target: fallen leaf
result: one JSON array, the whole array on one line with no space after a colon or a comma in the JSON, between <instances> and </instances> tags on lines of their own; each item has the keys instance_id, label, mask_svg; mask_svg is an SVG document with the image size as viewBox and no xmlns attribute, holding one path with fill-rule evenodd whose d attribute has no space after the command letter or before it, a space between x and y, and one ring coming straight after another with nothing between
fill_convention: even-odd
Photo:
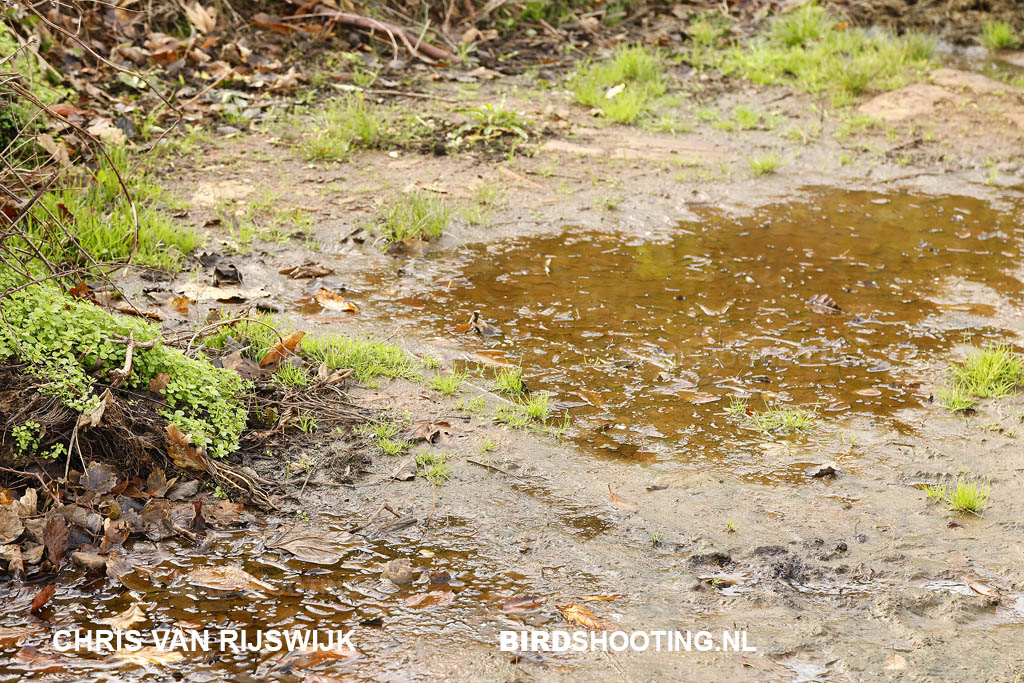
<instances>
[{"instance_id":1,"label":"fallen leaf","mask_svg":"<svg viewBox=\"0 0 1024 683\"><path fill-rule=\"evenodd\" d=\"M81 413L77 421L77 427L87 429L98 427L101 423L106 410L115 401L108 387L104 391L96 405L88 412Z\"/></svg>"},{"instance_id":2,"label":"fallen leaf","mask_svg":"<svg viewBox=\"0 0 1024 683\"><path fill-rule=\"evenodd\" d=\"M624 596L621 594L611 594L609 595L586 595L578 596L578 600L589 601L610 601L618 599Z\"/></svg>"},{"instance_id":3,"label":"fallen leaf","mask_svg":"<svg viewBox=\"0 0 1024 683\"><path fill-rule=\"evenodd\" d=\"M479 311L474 311L467 322L453 328L453 332L461 334L463 333L474 332L485 338L491 337L501 333L497 328L483 321Z\"/></svg>"},{"instance_id":4,"label":"fallen leaf","mask_svg":"<svg viewBox=\"0 0 1024 683\"><path fill-rule=\"evenodd\" d=\"M737 585L749 579L749 574L739 572L734 573L723 573L698 576L698 580L715 585Z\"/></svg>"},{"instance_id":5,"label":"fallen leaf","mask_svg":"<svg viewBox=\"0 0 1024 683\"><path fill-rule=\"evenodd\" d=\"M47 604L54 594L56 588L56 584L51 584L42 588L35 596L32 601L30 611L34 612L40 609Z\"/></svg>"},{"instance_id":6,"label":"fallen leaf","mask_svg":"<svg viewBox=\"0 0 1024 683\"><path fill-rule=\"evenodd\" d=\"M161 649L156 646L145 646L138 649L124 649L118 650L111 656L115 659L123 660L122 661L144 667L154 665L159 666L180 661L183 659L183 654L177 651L168 649Z\"/></svg>"},{"instance_id":7,"label":"fallen leaf","mask_svg":"<svg viewBox=\"0 0 1024 683\"><path fill-rule=\"evenodd\" d=\"M108 625L118 630L129 630L133 625L147 620L147 617L138 602L124 611L114 616L98 620L99 623Z\"/></svg>"},{"instance_id":8,"label":"fallen leaf","mask_svg":"<svg viewBox=\"0 0 1024 683\"><path fill-rule=\"evenodd\" d=\"M190 22L200 34L210 33L216 28L216 7L211 6L206 9L197 2L195 2L190 6L182 2L182 6Z\"/></svg>"},{"instance_id":9,"label":"fallen leaf","mask_svg":"<svg viewBox=\"0 0 1024 683\"><path fill-rule=\"evenodd\" d=\"M866 388L855 391L854 393L861 396L867 396L872 397L881 395L881 391L875 388Z\"/></svg>"},{"instance_id":10,"label":"fallen leaf","mask_svg":"<svg viewBox=\"0 0 1024 683\"><path fill-rule=\"evenodd\" d=\"M286 551L302 561L324 565L334 565L340 562L348 552L352 543L351 535L327 532L304 526L293 526L281 530L266 541L266 547Z\"/></svg>"},{"instance_id":11,"label":"fallen leaf","mask_svg":"<svg viewBox=\"0 0 1024 683\"><path fill-rule=\"evenodd\" d=\"M302 649L291 652L284 656L277 665L276 669L285 670L293 668L302 669L315 666L327 660L341 660L357 658L361 656L360 652L352 648L339 646L332 648Z\"/></svg>"},{"instance_id":12,"label":"fallen leaf","mask_svg":"<svg viewBox=\"0 0 1024 683\"><path fill-rule=\"evenodd\" d=\"M819 313L830 314L837 314L842 312L842 310L832 297L826 294L817 294L810 297L807 301L807 305L813 310Z\"/></svg>"},{"instance_id":13,"label":"fallen leaf","mask_svg":"<svg viewBox=\"0 0 1024 683\"><path fill-rule=\"evenodd\" d=\"M17 514L21 517L29 517L33 516L37 513L38 503L38 496L36 488L28 487L16 504Z\"/></svg>"},{"instance_id":14,"label":"fallen leaf","mask_svg":"<svg viewBox=\"0 0 1024 683\"><path fill-rule=\"evenodd\" d=\"M5 544L0 546L0 561L5 561L8 563L7 572L12 576L16 578L20 578L25 574L24 565L24 557L20 546L15 544Z\"/></svg>"},{"instance_id":15,"label":"fallen leaf","mask_svg":"<svg viewBox=\"0 0 1024 683\"><path fill-rule=\"evenodd\" d=\"M225 285L242 285L242 274L234 264L228 263L219 264L214 267L213 278L213 287L222 287Z\"/></svg>"},{"instance_id":16,"label":"fallen leaf","mask_svg":"<svg viewBox=\"0 0 1024 683\"><path fill-rule=\"evenodd\" d=\"M689 400L689 402L695 405L700 405L718 401L721 397L710 393L697 391Z\"/></svg>"},{"instance_id":17,"label":"fallen leaf","mask_svg":"<svg viewBox=\"0 0 1024 683\"><path fill-rule=\"evenodd\" d=\"M117 477L114 468L104 463L90 462L79 483L86 489L98 495L102 495L108 493L114 488L117 483Z\"/></svg>"},{"instance_id":18,"label":"fallen leaf","mask_svg":"<svg viewBox=\"0 0 1024 683\"><path fill-rule=\"evenodd\" d=\"M381 576L395 584L400 585L412 582L415 577L415 572L409 559L405 558L398 558L389 561L384 565Z\"/></svg>"},{"instance_id":19,"label":"fallen leaf","mask_svg":"<svg viewBox=\"0 0 1024 683\"><path fill-rule=\"evenodd\" d=\"M170 301L172 308L179 313L183 315L188 315L190 308L190 304L195 302L187 296L180 296L178 297L173 297Z\"/></svg>"},{"instance_id":20,"label":"fallen leaf","mask_svg":"<svg viewBox=\"0 0 1024 683\"><path fill-rule=\"evenodd\" d=\"M35 672L44 673L56 673L64 670L65 660L49 654L41 652L34 647L26 646L13 656L12 661L18 664L20 668L27 669Z\"/></svg>"},{"instance_id":21,"label":"fallen leaf","mask_svg":"<svg viewBox=\"0 0 1024 683\"><path fill-rule=\"evenodd\" d=\"M168 372L159 371L150 381L147 388L151 393L160 394L162 395L166 388L170 380L170 376Z\"/></svg>"},{"instance_id":22,"label":"fallen leaf","mask_svg":"<svg viewBox=\"0 0 1024 683\"><path fill-rule=\"evenodd\" d=\"M264 356L260 363L260 367L266 367L275 364L285 357L293 355L297 346L305 335L305 332L297 331L292 333L279 342Z\"/></svg>"},{"instance_id":23,"label":"fallen leaf","mask_svg":"<svg viewBox=\"0 0 1024 683\"><path fill-rule=\"evenodd\" d=\"M409 440L413 441L424 440L431 444L444 445L450 443L454 430L448 421L433 422L428 420L415 423L408 429L405 436Z\"/></svg>"},{"instance_id":24,"label":"fallen leaf","mask_svg":"<svg viewBox=\"0 0 1024 683\"><path fill-rule=\"evenodd\" d=\"M190 444L190 437L186 435L174 424L169 424L166 428L166 436L165 444L169 455L178 467L207 472L206 459L201 448L192 448Z\"/></svg>"},{"instance_id":25,"label":"fallen leaf","mask_svg":"<svg viewBox=\"0 0 1024 683\"><path fill-rule=\"evenodd\" d=\"M296 266L280 270L280 274L284 274L293 279L312 279L322 277L333 274L334 270L328 267L314 263L308 263L300 266Z\"/></svg>"},{"instance_id":26,"label":"fallen leaf","mask_svg":"<svg viewBox=\"0 0 1024 683\"><path fill-rule=\"evenodd\" d=\"M18 512L14 505L10 504L0 506L0 544L10 543L16 540L24 532L24 527L19 519Z\"/></svg>"},{"instance_id":27,"label":"fallen leaf","mask_svg":"<svg viewBox=\"0 0 1024 683\"><path fill-rule=\"evenodd\" d=\"M609 501L612 507L616 509L633 512L637 511L640 509L637 504L633 503L613 492L609 483L608 487L609 493Z\"/></svg>"},{"instance_id":28,"label":"fallen leaf","mask_svg":"<svg viewBox=\"0 0 1024 683\"><path fill-rule=\"evenodd\" d=\"M884 661L883 666L886 671L900 671L905 669L908 663L905 657L902 656L895 652L893 652Z\"/></svg>"},{"instance_id":29,"label":"fallen leaf","mask_svg":"<svg viewBox=\"0 0 1024 683\"><path fill-rule=\"evenodd\" d=\"M197 301L212 300L222 303L243 303L250 300L266 297L268 293L263 287L247 288L240 285L216 286L195 282L190 282L181 286L180 291L181 296Z\"/></svg>"},{"instance_id":30,"label":"fallen leaf","mask_svg":"<svg viewBox=\"0 0 1024 683\"><path fill-rule=\"evenodd\" d=\"M593 630L618 630L618 625L614 622L604 618L598 617L586 607L575 603L571 603L563 606L556 605L556 609L563 615L569 625L578 625Z\"/></svg>"},{"instance_id":31,"label":"fallen leaf","mask_svg":"<svg viewBox=\"0 0 1024 683\"><path fill-rule=\"evenodd\" d=\"M38 628L28 627L4 627L0 626L0 648L4 648L20 646L25 639L38 631Z\"/></svg>"},{"instance_id":32,"label":"fallen leaf","mask_svg":"<svg viewBox=\"0 0 1024 683\"><path fill-rule=\"evenodd\" d=\"M404 601L405 606L420 608L446 606L452 603L456 594L452 591L444 591L436 590L420 594L409 596Z\"/></svg>"},{"instance_id":33,"label":"fallen leaf","mask_svg":"<svg viewBox=\"0 0 1024 683\"><path fill-rule=\"evenodd\" d=\"M502 605L502 611L507 612L517 612L535 609L542 606L547 602L547 598L537 595L527 595L507 599Z\"/></svg>"},{"instance_id":34,"label":"fallen leaf","mask_svg":"<svg viewBox=\"0 0 1024 683\"><path fill-rule=\"evenodd\" d=\"M222 528L234 525L253 519L251 515L247 514L243 504L225 500L218 500L213 503L204 503L201 510L203 518L207 523L217 528Z\"/></svg>"},{"instance_id":35,"label":"fallen leaf","mask_svg":"<svg viewBox=\"0 0 1024 683\"><path fill-rule=\"evenodd\" d=\"M43 541L49 561L56 567L60 566L69 543L69 532L64 517L58 514L54 514L49 517L43 530Z\"/></svg>"},{"instance_id":36,"label":"fallen leaf","mask_svg":"<svg viewBox=\"0 0 1024 683\"><path fill-rule=\"evenodd\" d=\"M976 579L964 576L962 579L969 588L974 592L985 597L997 600L1002 599L1002 594L1000 591L993 587L983 583Z\"/></svg>"},{"instance_id":37,"label":"fallen leaf","mask_svg":"<svg viewBox=\"0 0 1024 683\"><path fill-rule=\"evenodd\" d=\"M698 304L699 308L707 315L719 316L724 314L730 309L734 302L734 300L730 300L718 309L712 309L701 304Z\"/></svg>"},{"instance_id":38,"label":"fallen leaf","mask_svg":"<svg viewBox=\"0 0 1024 683\"><path fill-rule=\"evenodd\" d=\"M242 569L234 566L197 567L188 573L187 578L193 584L217 590L228 591L275 591L273 586L258 579Z\"/></svg>"},{"instance_id":39,"label":"fallen leaf","mask_svg":"<svg viewBox=\"0 0 1024 683\"><path fill-rule=\"evenodd\" d=\"M358 307L352 302L347 300L340 295L326 288L320 288L315 297L318 304L324 309L343 312L358 313Z\"/></svg>"},{"instance_id":40,"label":"fallen leaf","mask_svg":"<svg viewBox=\"0 0 1024 683\"><path fill-rule=\"evenodd\" d=\"M243 356L240 350L230 354L222 360L222 366L226 369L236 371L243 379L250 380L254 380L259 378L264 374L260 367L253 361Z\"/></svg>"}]
</instances>

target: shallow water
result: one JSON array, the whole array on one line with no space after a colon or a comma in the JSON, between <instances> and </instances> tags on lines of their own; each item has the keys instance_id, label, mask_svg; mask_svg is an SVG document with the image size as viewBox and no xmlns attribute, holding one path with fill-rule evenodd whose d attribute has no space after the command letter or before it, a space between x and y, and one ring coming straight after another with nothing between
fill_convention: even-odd
<instances>
[{"instance_id":1,"label":"shallow water","mask_svg":"<svg viewBox=\"0 0 1024 683\"><path fill-rule=\"evenodd\" d=\"M1024 232L1016 215L976 199L824 190L810 191L808 199L765 206L740 219L711 209L667 235L640 237L569 229L557 236L517 239L438 254L375 280L378 308L410 319L481 358L523 365L529 389L550 392L575 420L575 440L590 451L645 462L714 464L740 475L788 478L788 471L766 472L754 447L766 438L727 410L733 399L745 399L750 410L799 406L816 412L819 422L853 414L890 416L899 408L929 401L929 388L916 373L961 341L981 343L1001 339L1000 330L988 327L968 329L956 320L992 315L999 298L1020 304L1023 286L1009 271L1017 265ZM986 302L938 303L936 297L956 278L967 278L998 293ZM503 332L490 340L452 331L476 310ZM841 310L807 304L812 296L830 296Z\"/></svg>"}]
</instances>

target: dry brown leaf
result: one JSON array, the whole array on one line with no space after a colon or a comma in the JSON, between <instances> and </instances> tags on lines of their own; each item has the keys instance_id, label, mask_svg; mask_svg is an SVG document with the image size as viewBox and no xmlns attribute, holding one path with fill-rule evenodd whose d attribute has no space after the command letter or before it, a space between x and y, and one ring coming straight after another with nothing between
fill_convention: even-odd
<instances>
[{"instance_id":1,"label":"dry brown leaf","mask_svg":"<svg viewBox=\"0 0 1024 683\"><path fill-rule=\"evenodd\" d=\"M56 567L61 564L69 542L69 532L64 517L58 514L52 514L48 519L43 530L43 540L46 550L47 558Z\"/></svg>"},{"instance_id":2,"label":"dry brown leaf","mask_svg":"<svg viewBox=\"0 0 1024 683\"><path fill-rule=\"evenodd\" d=\"M33 516L37 513L38 505L38 495L35 488L28 487L16 504L17 514L21 517L29 517Z\"/></svg>"},{"instance_id":3,"label":"dry brown leaf","mask_svg":"<svg viewBox=\"0 0 1024 683\"><path fill-rule=\"evenodd\" d=\"M173 297L170 301L172 308L179 313L183 315L188 315L190 309L190 305L195 302L187 296L180 296L178 297Z\"/></svg>"},{"instance_id":4,"label":"dry brown leaf","mask_svg":"<svg viewBox=\"0 0 1024 683\"><path fill-rule=\"evenodd\" d=\"M156 376L151 379L148 385L148 391L158 394L163 394L170 380L170 375L166 372L161 371L156 374Z\"/></svg>"},{"instance_id":5,"label":"dry brown leaf","mask_svg":"<svg viewBox=\"0 0 1024 683\"><path fill-rule=\"evenodd\" d=\"M997 589L981 582L977 578L965 577L961 577L964 582L971 590L979 595L989 598L997 600L1001 599L1002 593Z\"/></svg>"},{"instance_id":6,"label":"dry brown leaf","mask_svg":"<svg viewBox=\"0 0 1024 683\"><path fill-rule=\"evenodd\" d=\"M4 627L0 626L0 648L20 646L25 639L38 631L40 628L32 627Z\"/></svg>"},{"instance_id":7,"label":"dry brown leaf","mask_svg":"<svg viewBox=\"0 0 1024 683\"><path fill-rule=\"evenodd\" d=\"M315 297L318 304L324 309L343 312L358 313L358 307L352 302L347 300L340 295L326 288L320 288Z\"/></svg>"},{"instance_id":8,"label":"dry brown leaf","mask_svg":"<svg viewBox=\"0 0 1024 683\"><path fill-rule=\"evenodd\" d=\"M105 624L110 626L117 630L129 630L133 625L147 620L147 617L138 602L124 611L111 617L98 620L98 623Z\"/></svg>"},{"instance_id":9,"label":"dry brown leaf","mask_svg":"<svg viewBox=\"0 0 1024 683\"><path fill-rule=\"evenodd\" d=\"M98 495L102 495L111 492L117 483L117 476L114 468L107 464L95 462L90 462L79 483L87 490Z\"/></svg>"},{"instance_id":10,"label":"dry brown leaf","mask_svg":"<svg viewBox=\"0 0 1024 683\"><path fill-rule=\"evenodd\" d=\"M0 505L0 544L10 543L16 540L24 532L24 527L19 518L18 511L12 503Z\"/></svg>"},{"instance_id":11,"label":"dry brown leaf","mask_svg":"<svg viewBox=\"0 0 1024 683\"><path fill-rule=\"evenodd\" d=\"M182 6L190 22L200 34L212 32L216 26L216 8L212 6L208 8L202 7L197 1L190 6L182 2Z\"/></svg>"},{"instance_id":12,"label":"dry brown leaf","mask_svg":"<svg viewBox=\"0 0 1024 683\"><path fill-rule=\"evenodd\" d=\"M264 374L260 367L253 361L243 356L241 351L236 351L222 359L222 366L226 369L236 371L243 379L250 380L256 380Z\"/></svg>"},{"instance_id":13,"label":"dry brown leaf","mask_svg":"<svg viewBox=\"0 0 1024 683\"><path fill-rule=\"evenodd\" d=\"M302 561L324 565L333 565L339 563L352 545L352 539L350 535L327 532L306 526L294 526L283 529L266 541L266 547L286 551Z\"/></svg>"},{"instance_id":14,"label":"dry brown leaf","mask_svg":"<svg viewBox=\"0 0 1024 683\"><path fill-rule=\"evenodd\" d=\"M592 594L588 595L577 596L579 600L588 601L613 601L624 596L621 594L617 594L601 595Z\"/></svg>"},{"instance_id":15,"label":"dry brown leaf","mask_svg":"<svg viewBox=\"0 0 1024 683\"><path fill-rule=\"evenodd\" d=\"M619 510L634 512L640 509L638 505L620 496L612 491L610 484L608 485L609 497L609 501L612 507Z\"/></svg>"},{"instance_id":16,"label":"dry brown leaf","mask_svg":"<svg viewBox=\"0 0 1024 683\"><path fill-rule=\"evenodd\" d=\"M217 590L228 591L275 591L274 587L266 582L261 581L239 567L230 566L197 567L188 573L187 578L193 584Z\"/></svg>"},{"instance_id":17,"label":"dry brown leaf","mask_svg":"<svg viewBox=\"0 0 1024 683\"><path fill-rule=\"evenodd\" d=\"M169 424L166 429L166 437L165 444L169 455L177 466L186 469L192 469L207 472L206 459L201 448L193 448L190 444L190 437L186 435L175 425Z\"/></svg>"},{"instance_id":18,"label":"dry brown leaf","mask_svg":"<svg viewBox=\"0 0 1024 683\"><path fill-rule=\"evenodd\" d=\"M827 314L837 314L842 312L842 310L832 297L826 294L817 294L810 297L807 301L807 305L816 312Z\"/></svg>"},{"instance_id":19,"label":"dry brown leaf","mask_svg":"<svg viewBox=\"0 0 1024 683\"><path fill-rule=\"evenodd\" d=\"M295 349L305 335L305 332L297 331L292 333L279 342L264 356L260 363L260 367L267 367L275 364L287 356L294 355Z\"/></svg>"},{"instance_id":20,"label":"dry brown leaf","mask_svg":"<svg viewBox=\"0 0 1024 683\"><path fill-rule=\"evenodd\" d=\"M593 630L617 630L618 626L614 621L596 616L594 613L584 606L571 603L564 606L556 606L556 608L563 616L570 625L578 625Z\"/></svg>"},{"instance_id":21,"label":"dry brown leaf","mask_svg":"<svg viewBox=\"0 0 1024 683\"><path fill-rule=\"evenodd\" d=\"M287 669L292 668L303 669L318 665L326 660L342 660L360 657L361 653L356 649L341 646L330 649L303 649L291 652L281 659L277 667L279 669Z\"/></svg>"}]
</instances>

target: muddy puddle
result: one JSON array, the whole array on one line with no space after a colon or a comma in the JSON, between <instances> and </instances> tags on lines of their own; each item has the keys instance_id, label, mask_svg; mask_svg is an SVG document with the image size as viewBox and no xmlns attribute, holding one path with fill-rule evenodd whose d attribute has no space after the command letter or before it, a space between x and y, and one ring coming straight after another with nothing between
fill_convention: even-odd
<instances>
[{"instance_id":1,"label":"muddy puddle","mask_svg":"<svg viewBox=\"0 0 1024 683\"><path fill-rule=\"evenodd\" d=\"M371 680L407 680L407 647L425 633L442 637L449 648L478 643L491 647L498 630L527 620L536 627L557 619L533 608L502 611L507 600L546 589L544 577L530 579L484 555L464 521L449 517L437 531L444 543L393 536L371 541L347 534L340 519L324 527L324 534L350 538L339 565L319 566L265 548L267 534L242 531L213 532L199 550L175 544L135 543L123 553L133 569L117 581L80 572L61 577L61 590L34 618L27 608L39 587L8 584L0 594L0 614L6 628L31 628L33 641L42 633L49 640L63 628L88 634L111 629L107 620L137 606L144 618L125 627L141 631L148 647L151 633L184 633L188 644L173 646L139 668L124 659L81 649L62 655L47 646L34 656L15 646L14 634L6 633L0 643L0 681L47 679L55 672L74 677L155 675L169 679L173 671L187 671L188 681L295 679L308 669L353 671L345 656L300 654L297 646L275 653L273 644L260 644L259 634L275 630L317 635L324 650L345 651L332 646L332 632L351 632L351 644L358 648L358 676ZM209 566L239 567L266 585L258 590L220 590L197 584L196 570ZM411 559L412 580L399 586L381 579L381 566L398 556ZM234 640L221 646L217 635L225 631L239 632L237 654ZM191 640L193 634L210 633L209 653ZM38 619L49 623L43 630Z\"/></svg>"},{"instance_id":2,"label":"muddy puddle","mask_svg":"<svg viewBox=\"0 0 1024 683\"><path fill-rule=\"evenodd\" d=\"M803 476L803 462L767 468L758 456L767 436L751 426L750 413L771 408L799 408L813 412L820 423L857 414L890 420L900 408L929 402L931 387L922 371L959 342L983 343L1003 339L1006 332L977 323L993 314L999 301L1021 303L1022 283L1009 272L1018 264L1023 232L1016 213L975 199L813 189L803 200L765 206L740 219L714 209L666 234L641 236L567 229L557 236L514 239L405 262L395 271L373 276L365 287L377 291L373 308L411 320L482 365L522 364L529 390L549 392L573 418L576 443L593 452L638 461L720 467L734 475L768 481ZM939 295L959 277L994 291L990 301L948 301ZM487 340L453 331L477 310L502 333Z\"/></svg>"}]
</instances>

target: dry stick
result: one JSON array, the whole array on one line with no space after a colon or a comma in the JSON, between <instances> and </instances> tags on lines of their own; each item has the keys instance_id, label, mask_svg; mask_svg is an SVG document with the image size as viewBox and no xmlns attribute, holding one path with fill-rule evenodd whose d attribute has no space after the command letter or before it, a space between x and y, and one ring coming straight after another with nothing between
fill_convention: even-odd
<instances>
[{"instance_id":1,"label":"dry stick","mask_svg":"<svg viewBox=\"0 0 1024 683\"><path fill-rule=\"evenodd\" d=\"M115 343L122 343L127 345L125 362L123 368L111 370L109 374L113 377L113 381L109 384L113 388L118 388L126 381L132 370L133 354L135 348L144 349L151 349L158 343L159 339L154 339L148 342L140 343L136 342L134 338L134 330L130 330L129 338L119 337L114 339Z\"/></svg>"},{"instance_id":2,"label":"dry stick","mask_svg":"<svg viewBox=\"0 0 1024 683\"><path fill-rule=\"evenodd\" d=\"M0 466L0 471L4 471L26 477L33 476L39 480L44 491L56 505L60 505L59 499L49 490L48 486L39 473L19 471Z\"/></svg>"},{"instance_id":3,"label":"dry stick","mask_svg":"<svg viewBox=\"0 0 1024 683\"><path fill-rule=\"evenodd\" d=\"M419 50L410 42L410 38L416 39L404 29L396 25L355 14L342 12L321 6L318 13L284 18L300 20L319 17L332 18L340 23L372 31L376 30L385 32L393 41L396 35L410 53L414 56L422 59L426 56L433 59L460 62L459 58L453 53L428 43L424 43L419 46Z\"/></svg>"}]
</instances>

